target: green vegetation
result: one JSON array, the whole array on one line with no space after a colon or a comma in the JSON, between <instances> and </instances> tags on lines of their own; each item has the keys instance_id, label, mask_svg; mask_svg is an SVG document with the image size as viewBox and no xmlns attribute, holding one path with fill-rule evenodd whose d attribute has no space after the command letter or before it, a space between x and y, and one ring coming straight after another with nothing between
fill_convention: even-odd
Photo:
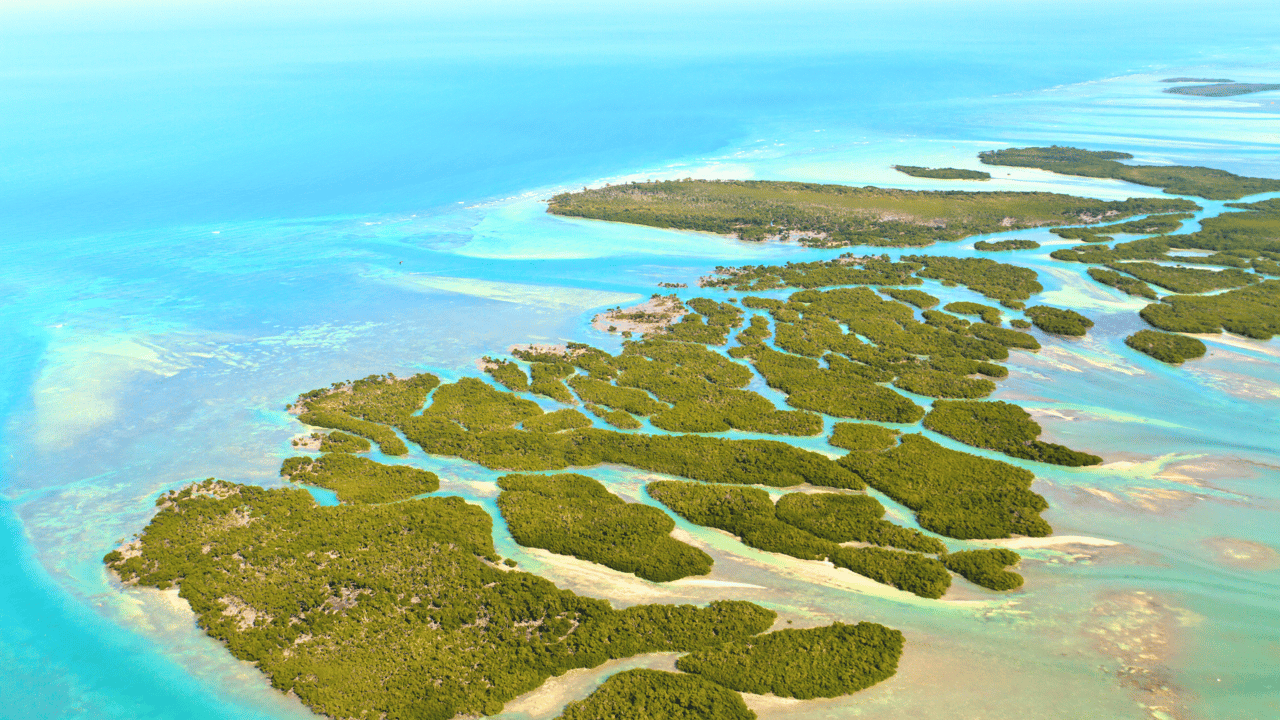
<instances>
[{"instance_id":1,"label":"green vegetation","mask_svg":"<svg viewBox=\"0 0 1280 720\"><path fill-rule=\"evenodd\" d=\"M982 258L957 258L912 255L903 257L896 264L886 259L845 257L823 262L793 263L783 266L747 266L739 268L717 268L717 278L704 280L704 286L730 288L740 291L759 291L790 287L810 289L843 285L913 285L921 282L910 274L954 284L964 285L990 298L1011 301L1024 300L1043 289L1033 270ZM884 290L887 295L915 304L908 296L898 297L898 293L910 292L894 288ZM927 302L930 297L922 293L916 299Z\"/></svg>"},{"instance_id":2,"label":"green vegetation","mask_svg":"<svg viewBox=\"0 0 1280 720\"><path fill-rule=\"evenodd\" d=\"M970 330L974 336L1011 348L1018 348L1030 350L1037 350L1041 347L1038 341L1032 336L1023 332L997 327L984 323L978 323L970 326Z\"/></svg>"},{"instance_id":3,"label":"green vegetation","mask_svg":"<svg viewBox=\"0 0 1280 720\"><path fill-rule=\"evenodd\" d=\"M482 359L483 370L505 387L514 392L529 391L528 377L525 373L516 363L487 356Z\"/></svg>"},{"instance_id":4,"label":"green vegetation","mask_svg":"<svg viewBox=\"0 0 1280 720\"><path fill-rule=\"evenodd\" d=\"M1067 466L1099 465L1103 460L1097 456L1072 450L1064 446L1037 440L1042 428L1020 406L998 401L992 402L954 401L938 400L924 419L924 427L969 445L995 450L1010 456Z\"/></svg>"},{"instance_id":5,"label":"green vegetation","mask_svg":"<svg viewBox=\"0 0 1280 720\"><path fill-rule=\"evenodd\" d=\"M883 288L880 292L898 301L908 303L917 307L924 309L935 307L939 303L938 299L922 291L913 289Z\"/></svg>"},{"instance_id":6,"label":"green vegetation","mask_svg":"<svg viewBox=\"0 0 1280 720\"><path fill-rule=\"evenodd\" d=\"M817 360L781 353L762 346L750 349L755 366L770 386L788 394L787 403L796 407L841 417L890 422L914 423L924 416L924 410L903 396L875 383L860 366L832 355L827 356L828 368L821 368Z\"/></svg>"},{"instance_id":7,"label":"green vegetation","mask_svg":"<svg viewBox=\"0 0 1280 720\"><path fill-rule=\"evenodd\" d=\"M740 291L763 291L787 287L814 288L847 285L919 285L922 281L910 276L922 266L916 263L891 262L886 258L855 257L846 255L835 260L804 263L789 263L784 266L747 266L734 268L717 267L715 277L703 278L701 284L705 287L715 287Z\"/></svg>"},{"instance_id":8,"label":"green vegetation","mask_svg":"<svg viewBox=\"0 0 1280 720\"><path fill-rule=\"evenodd\" d=\"M706 323L710 326L735 328L741 326L743 315L742 310L730 304L716 301L705 298L693 298L686 303L691 309L705 317Z\"/></svg>"},{"instance_id":9,"label":"green vegetation","mask_svg":"<svg viewBox=\"0 0 1280 720\"><path fill-rule=\"evenodd\" d=\"M845 548L830 540L791 523L781 516L767 492L756 488L713 486L674 481L656 481L645 486L650 495L691 523L720 529L738 536L744 544L764 551L784 554L804 560L830 560L834 563L882 583L928 598L940 598L949 586L950 578L939 561L910 553L870 548ZM931 538L885 522L878 516L868 519L859 529L854 510L844 507L810 506L811 501L801 499L788 502L789 514L807 525L822 525L821 515L841 529L830 529L829 533L855 533L881 542L933 548ZM788 494L783 499L802 494Z\"/></svg>"},{"instance_id":10,"label":"green vegetation","mask_svg":"<svg viewBox=\"0 0 1280 720\"><path fill-rule=\"evenodd\" d=\"M477 379L464 377L457 382L440 386L434 394L431 405L418 418L408 417L399 419L402 425L421 421L426 418L445 420L472 431L483 431L510 428L528 419L541 415L543 411L536 403L504 393Z\"/></svg>"},{"instance_id":11,"label":"green vegetation","mask_svg":"<svg viewBox=\"0 0 1280 720\"><path fill-rule=\"evenodd\" d=\"M828 442L833 446L851 450L869 451L887 449L897 444L898 438L901 434L899 431L870 424L841 422L835 424L832 434Z\"/></svg>"},{"instance_id":12,"label":"green vegetation","mask_svg":"<svg viewBox=\"0 0 1280 720\"><path fill-rule=\"evenodd\" d=\"M1092 320L1072 310L1066 310L1044 306L1035 306L1026 309L1025 313L1033 322L1035 326L1046 332L1060 335L1073 336L1084 336L1094 324Z\"/></svg>"},{"instance_id":13,"label":"green vegetation","mask_svg":"<svg viewBox=\"0 0 1280 720\"><path fill-rule=\"evenodd\" d=\"M299 420L310 425L340 430L366 438L376 443L385 455L405 455L409 450L387 425L409 416L424 405L428 393L440 383L435 375L421 374L405 379L398 379L389 374L385 376L373 375L350 383L334 383L331 387L311 391L302 395L292 409L300 411Z\"/></svg>"},{"instance_id":14,"label":"green vegetation","mask_svg":"<svg viewBox=\"0 0 1280 720\"><path fill-rule=\"evenodd\" d=\"M408 466L391 466L343 453L324 455L318 458L298 457L289 458L283 464L280 474L293 481L333 490L341 502L353 504L367 504L392 502L439 490L439 478L433 473Z\"/></svg>"},{"instance_id":15,"label":"green vegetation","mask_svg":"<svg viewBox=\"0 0 1280 720\"><path fill-rule=\"evenodd\" d=\"M1180 228L1183 221L1195 217L1190 213L1177 213L1147 216L1148 217L1123 223L1090 227L1077 227L1053 229L1049 231L1067 239L1076 239L1091 243L1108 242L1114 240L1113 234L1132 234L1149 235L1170 233Z\"/></svg>"},{"instance_id":16,"label":"green vegetation","mask_svg":"<svg viewBox=\"0 0 1280 720\"><path fill-rule=\"evenodd\" d=\"M567 362L546 363L542 362L535 362L530 365L532 380L529 387L530 392L543 395L565 404L573 404L575 400L561 379L568 377L576 372L574 366Z\"/></svg>"},{"instance_id":17,"label":"green vegetation","mask_svg":"<svg viewBox=\"0 0 1280 720\"><path fill-rule=\"evenodd\" d=\"M592 426L590 419L575 409L567 408L540 415L534 416L525 420L522 425L524 430L542 433L553 433Z\"/></svg>"},{"instance_id":18,"label":"green vegetation","mask_svg":"<svg viewBox=\"0 0 1280 720\"><path fill-rule=\"evenodd\" d=\"M1113 241L1115 238L1109 235L1100 234L1105 232L1104 227L1098 227L1074 227L1051 229L1050 232L1059 236L1065 239L1073 239L1082 241L1088 243L1100 243Z\"/></svg>"},{"instance_id":19,"label":"green vegetation","mask_svg":"<svg viewBox=\"0 0 1280 720\"><path fill-rule=\"evenodd\" d=\"M699 345L648 340L629 343L621 356L609 361L617 371L617 385L645 391L672 406L652 415L651 421L656 427L673 432L714 432L732 429L786 435L817 435L823 430L821 418L807 411L778 411L771 402L757 393L740 389L751 381L753 375L747 368Z\"/></svg>"},{"instance_id":20,"label":"green vegetation","mask_svg":"<svg viewBox=\"0 0 1280 720\"><path fill-rule=\"evenodd\" d=\"M807 482L832 487L861 487L861 482L824 456L780 442L767 440L734 440L688 435L656 435L620 433L591 428L553 434L527 432L513 429L468 431L427 411L423 416L406 419L401 426L406 436L432 454L460 457L493 469L521 471L555 470L612 463L711 482L762 484L785 487Z\"/></svg>"},{"instance_id":21,"label":"green vegetation","mask_svg":"<svg viewBox=\"0 0 1280 720\"><path fill-rule=\"evenodd\" d=\"M996 326L1000 325L1002 313L999 309L977 303L969 302L952 302L944 306L943 309L949 312L957 314L979 316L983 322Z\"/></svg>"},{"instance_id":22,"label":"green vegetation","mask_svg":"<svg viewBox=\"0 0 1280 720\"><path fill-rule=\"evenodd\" d=\"M1172 332L1205 333L1218 333L1222 330L1262 340L1269 340L1274 334L1280 334L1280 280L1268 280L1261 283L1211 296L1169 295L1139 311L1141 317L1155 327Z\"/></svg>"},{"instance_id":23,"label":"green vegetation","mask_svg":"<svg viewBox=\"0 0 1280 720\"><path fill-rule=\"evenodd\" d=\"M881 583L893 586L925 598L936 599L942 597L951 586L951 578L941 561L919 555L872 547L837 547L830 553L829 560L835 565Z\"/></svg>"},{"instance_id":24,"label":"green vegetation","mask_svg":"<svg viewBox=\"0 0 1280 720\"><path fill-rule=\"evenodd\" d=\"M1255 272L1264 275L1275 277L1280 277L1280 262L1265 258L1260 257L1252 259L1251 265Z\"/></svg>"},{"instance_id":25,"label":"green vegetation","mask_svg":"<svg viewBox=\"0 0 1280 720\"><path fill-rule=\"evenodd\" d=\"M1258 276L1233 268L1219 271L1179 267L1170 267L1147 262L1109 263L1111 269L1126 273L1148 283L1162 287L1177 293L1201 293L1222 289L1243 287L1261 280Z\"/></svg>"},{"instance_id":26,"label":"green vegetation","mask_svg":"<svg viewBox=\"0 0 1280 720\"><path fill-rule=\"evenodd\" d=\"M1151 199L1105 201L1048 193L933 191L910 191L771 181L719 181L685 180L625 184L556 195L548 204L549 213L660 227L734 234L747 241L794 234L805 244L816 247L835 247L851 245L918 246L1013 229L1078 223L1092 217L1118 217L1193 209L1193 204L1177 200Z\"/></svg>"},{"instance_id":27,"label":"green vegetation","mask_svg":"<svg viewBox=\"0 0 1280 720\"><path fill-rule=\"evenodd\" d=\"M1215 200L1231 200L1258 193L1280 191L1280 180L1239 176L1222 170L1196 166L1162 166L1126 165L1116 161L1134 158L1131 154L1109 151L1091 151L1067 147L1044 147L1016 148L979 153L979 158L984 164L1039 168L1060 174L1102 178L1114 178L1141 185L1158 187L1170 194L1195 196ZM1197 209L1192 203L1190 207L1170 208L1177 211L1188 211Z\"/></svg>"},{"instance_id":28,"label":"green vegetation","mask_svg":"<svg viewBox=\"0 0 1280 720\"><path fill-rule=\"evenodd\" d=\"M655 582L665 582L693 575L704 575L710 572L713 560L703 551L669 537L675 523L658 508L625 502L592 478L577 474L551 475L507 475L497 480L502 492L496 501L514 539L522 546L540 548L590 561Z\"/></svg>"},{"instance_id":29,"label":"green vegetation","mask_svg":"<svg viewBox=\"0 0 1280 720\"><path fill-rule=\"evenodd\" d=\"M917 394L940 398L981 398L989 395L997 388L992 381L982 378L976 379L958 376L948 372L942 372L929 368L902 370L893 381L894 386Z\"/></svg>"},{"instance_id":30,"label":"green vegetation","mask_svg":"<svg viewBox=\"0 0 1280 720\"><path fill-rule=\"evenodd\" d=\"M1021 558L1017 553L1006 549L996 548L979 550L961 551L947 555L942 558L947 568L980 586L997 591L1005 591L1015 589L1023 585L1024 579L1021 575L1004 569L1019 562Z\"/></svg>"},{"instance_id":31,"label":"green vegetation","mask_svg":"<svg viewBox=\"0 0 1280 720\"><path fill-rule=\"evenodd\" d=\"M317 507L309 494L299 489L270 490L209 480L160 497L158 512L136 542L103 558L124 582L163 589L177 584L206 633L225 644L234 657L255 664L279 691L292 693L317 713L344 718L398 717L443 720L459 715L496 714L509 700L572 668L595 667L610 659L652 652L689 652L744 639L770 628L776 614L746 602L716 602L705 608L644 604L617 611L604 601L577 596L535 576L497 567L489 515L457 497L416 499L393 504Z\"/></svg>"},{"instance_id":32,"label":"green vegetation","mask_svg":"<svg viewBox=\"0 0 1280 720\"><path fill-rule=\"evenodd\" d=\"M995 390L991 381L967 377L975 373L1002 378L1008 371L986 360L1008 358L1008 345L1039 348L1033 336L990 326L974 326L951 315L930 310L923 313L927 325L916 320L912 310L898 303L885 301L866 288L795 292L787 302L764 303L777 322L776 346L788 352L780 352L764 345L765 332L738 335L742 347L730 349L732 357L749 358L770 386L788 394L787 404L836 416L875 421L913 423L923 416L923 409L877 383L890 382L906 390L936 397L983 397ZM973 336L986 333L990 341Z\"/></svg>"},{"instance_id":33,"label":"green vegetation","mask_svg":"<svg viewBox=\"0 0 1280 720\"><path fill-rule=\"evenodd\" d=\"M649 495L692 523L724 530L740 537L746 545L771 552L776 552L807 560L823 559L835 545L776 519L773 500L763 489L704 485L675 481L654 481L645 486Z\"/></svg>"},{"instance_id":34,"label":"green vegetation","mask_svg":"<svg viewBox=\"0 0 1280 720\"><path fill-rule=\"evenodd\" d=\"M1158 297L1155 291L1145 283L1132 277L1109 270L1105 270L1098 268L1089 268L1087 272L1091 278L1100 283L1114 287L1130 295L1154 299Z\"/></svg>"},{"instance_id":35,"label":"green vegetation","mask_svg":"<svg viewBox=\"0 0 1280 720\"><path fill-rule=\"evenodd\" d=\"M1049 536L1051 528L1038 514L1048 507L1043 498L1029 490L1033 477L1029 471L1004 463L945 448L917 433L903 436L899 445L883 452L851 452L839 462L873 487L916 512L921 527L946 536L963 539L1003 538L1016 534L1037 537Z\"/></svg>"},{"instance_id":36,"label":"green vegetation","mask_svg":"<svg viewBox=\"0 0 1280 720\"><path fill-rule=\"evenodd\" d=\"M1166 333L1153 330L1141 330L1126 338L1125 343L1130 347L1163 362L1174 364L1179 364L1186 360L1203 357L1207 350L1205 344L1200 340L1173 333Z\"/></svg>"},{"instance_id":37,"label":"green vegetation","mask_svg":"<svg viewBox=\"0 0 1280 720\"><path fill-rule=\"evenodd\" d=\"M590 412L612 426L620 429L627 430L637 429L643 426L641 422L625 411L619 410L612 410L590 403L586 403L585 408Z\"/></svg>"},{"instance_id":38,"label":"green vegetation","mask_svg":"<svg viewBox=\"0 0 1280 720\"><path fill-rule=\"evenodd\" d=\"M985 251L996 251L1029 250L1041 248L1041 244L1035 241L1023 239L1007 239L1009 240L991 241L977 241L974 245L974 250Z\"/></svg>"},{"instance_id":39,"label":"green vegetation","mask_svg":"<svg viewBox=\"0 0 1280 720\"><path fill-rule=\"evenodd\" d=\"M583 401L590 403L596 403L637 415L646 416L669 409L668 405L656 401L645 391L633 388L619 387L607 382L580 375L576 375L569 380L569 384Z\"/></svg>"},{"instance_id":40,"label":"green vegetation","mask_svg":"<svg viewBox=\"0 0 1280 720\"><path fill-rule=\"evenodd\" d=\"M893 676L905 642L901 632L877 624L864 622L853 625L838 623L826 627L806 629L786 629L692 653L677 660L677 669L699 675L736 691L805 699L846 695L871 686Z\"/></svg>"},{"instance_id":41,"label":"green vegetation","mask_svg":"<svg viewBox=\"0 0 1280 720\"><path fill-rule=\"evenodd\" d=\"M335 430L322 437L320 449L322 453L350 453L367 452L372 448L369 441L361 437L351 435Z\"/></svg>"},{"instance_id":42,"label":"green vegetation","mask_svg":"<svg viewBox=\"0 0 1280 720\"><path fill-rule=\"evenodd\" d=\"M1032 327L1032 323L1026 320L1018 318L1014 318L1010 320L1010 324L1013 328L1023 330L1028 329Z\"/></svg>"},{"instance_id":43,"label":"green vegetation","mask_svg":"<svg viewBox=\"0 0 1280 720\"><path fill-rule=\"evenodd\" d=\"M998 300L1024 300L1043 290L1035 270L997 262L984 258L956 258L933 256L903 256L902 261L922 263L923 269L916 274L920 277L936 279L966 286L987 297Z\"/></svg>"},{"instance_id":44,"label":"green vegetation","mask_svg":"<svg viewBox=\"0 0 1280 720\"><path fill-rule=\"evenodd\" d=\"M633 669L613 675L584 700L569 703L558 720L702 720L756 720L756 714L747 708L740 694L697 676L646 669Z\"/></svg>"},{"instance_id":45,"label":"green vegetation","mask_svg":"<svg viewBox=\"0 0 1280 720\"><path fill-rule=\"evenodd\" d=\"M472 379L437 388L431 405L418 416L398 415L394 426L429 453L466 458L490 468L517 471L546 471L613 463L710 482L788 487L804 483L833 488L862 489L864 476L874 478L879 488L915 510L923 527L954 537L1003 537L1010 533L1045 534L1049 528L1038 516L1044 500L1028 491L1030 475L1010 466L944 449L919 437L896 446L878 430L837 429L833 441L861 450L888 449L854 453L836 463L821 455L773 441L609 432L592 427L570 428L585 418L564 410L545 421L540 407ZM924 410L882 383L941 397L982 397L993 390L992 382L971 376L1003 377L1008 371L989 361L1007 358L1010 346L1039 347L1030 335L925 310L927 323L918 322L911 307L883 298L866 288L795 292L786 301L747 297L741 305L773 315L777 350L765 343L771 337L769 320L755 315L728 355L750 360L769 385L786 393L792 407L859 419L911 423L923 418ZM779 432L821 432L821 423L812 414L778 412L765 398L742 389L753 377L746 368L697 344L657 338L627 343L617 357L577 343L563 353L516 351L516 356L532 364L565 364L587 374L571 374L571 384L586 402L586 409L625 428L639 425L627 410L648 413L656 426L700 432L731 427ZM744 542L763 549L814 558L832 555L832 542L768 516L769 522L743 530ZM936 592L936 579L917 569L918 560L888 555L890 571L882 571L885 556L862 547L846 553L845 564L887 576L895 586L926 594ZM691 302L719 324L741 323L736 307Z\"/></svg>"},{"instance_id":46,"label":"green vegetation","mask_svg":"<svg viewBox=\"0 0 1280 720\"><path fill-rule=\"evenodd\" d=\"M1171 233L1179 229L1184 221L1194 217L1193 213L1177 213L1173 214L1152 215L1141 219L1115 224L1098 227L1098 231L1116 234L1131 234L1142 235L1165 234Z\"/></svg>"},{"instance_id":47,"label":"green vegetation","mask_svg":"<svg viewBox=\"0 0 1280 720\"><path fill-rule=\"evenodd\" d=\"M930 168L915 166L894 165L894 169L911 176L935 179L989 180L991 176L989 172L952 168Z\"/></svg>"},{"instance_id":48,"label":"green vegetation","mask_svg":"<svg viewBox=\"0 0 1280 720\"><path fill-rule=\"evenodd\" d=\"M408 454L408 449L392 430L383 425L354 418L345 413L325 410L308 410L299 415L299 421L309 425L346 431L366 438L376 443L384 454L394 456Z\"/></svg>"},{"instance_id":49,"label":"green vegetation","mask_svg":"<svg viewBox=\"0 0 1280 720\"><path fill-rule=\"evenodd\" d=\"M855 541L925 553L946 553L945 546L939 541L916 530L902 527L883 520L885 509L877 500L865 495L849 495L829 493L789 493L780 498L775 507L777 517L787 523L838 544Z\"/></svg>"}]
</instances>

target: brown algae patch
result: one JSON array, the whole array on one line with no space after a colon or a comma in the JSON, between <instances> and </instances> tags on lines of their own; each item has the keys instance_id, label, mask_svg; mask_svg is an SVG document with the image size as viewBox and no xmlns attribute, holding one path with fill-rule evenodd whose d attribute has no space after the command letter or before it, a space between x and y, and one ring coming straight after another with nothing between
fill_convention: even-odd
<instances>
[{"instance_id":1,"label":"brown algae patch","mask_svg":"<svg viewBox=\"0 0 1280 720\"><path fill-rule=\"evenodd\" d=\"M1114 675L1154 720L1185 720L1190 717L1188 710L1188 692L1176 683L1169 668L1178 653L1179 628L1192 624L1194 618L1190 613L1168 605L1155 595L1142 591L1108 593L1101 597L1091 612L1092 624L1086 630L1100 653L1111 660L1111 664L1103 668Z\"/></svg>"},{"instance_id":2,"label":"brown algae patch","mask_svg":"<svg viewBox=\"0 0 1280 720\"><path fill-rule=\"evenodd\" d=\"M1216 559L1221 563L1228 566L1243 569L1259 571L1272 571L1280 569L1280 550L1263 543L1238 538L1224 537L1213 537L1203 541L1204 545L1213 551Z\"/></svg>"}]
</instances>

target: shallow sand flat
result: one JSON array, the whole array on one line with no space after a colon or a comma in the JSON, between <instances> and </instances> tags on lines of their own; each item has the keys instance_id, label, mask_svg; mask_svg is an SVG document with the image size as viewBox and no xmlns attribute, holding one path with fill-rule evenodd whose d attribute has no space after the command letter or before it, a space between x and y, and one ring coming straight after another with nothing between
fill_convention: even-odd
<instances>
[{"instance_id":1,"label":"shallow sand flat","mask_svg":"<svg viewBox=\"0 0 1280 720\"><path fill-rule=\"evenodd\" d=\"M267 677L259 671L255 664L236 659L217 641L209 637L197 627L195 615L187 601L179 596L179 587L162 590L131 586L110 599L110 609L117 613L122 623L153 639L169 658L178 663L190 674L201 678L211 686L218 687L223 698L245 703L249 707L270 712L272 717L300 720L317 717L295 695L282 693L271 686Z\"/></svg>"},{"instance_id":2,"label":"shallow sand flat","mask_svg":"<svg viewBox=\"0 0 1280 720\"><path fill-rule=\"evenodd\" d=\"M1206 333L1200 334L1187 333L1188 336L1199 339L1207 344L1234 347L1268 355L1273 357L1280 358L1280 345L1273 341L1262 341L1225 332L1217 334Z\"/></svg>"},{"instance_id":3,"label":"shallow sand flat","mask_svg":"<svg viewBox=\"0 0 1280 720\"><path fill-rule=\"evenodd\" d=\"M1090 613L1090 619L1084 630L1093 640L1098 651L1112 660L1112 670L1119 683L1126 688L1153 720L1185 720L1191 717L1188 705L1188 693L1175 682L1168 669L1172 665L1183 645L1181 628L1196 624L1200 620L1190 612L1171 606L1165 599L1145 591L1117 591L1102 595Z\"/></svg>"},{"instance_id":4,"label":"shallow sand flat","mask_svg":"<svg viewBox=\"0 0 1280 720\"><path fill-rule=\"evenodd\" d=\"M522 548L523 552L545 567L534 570L523 567L516 568L551 579L559 587L624 605L675 601L688 602L687 594L666 584L653 583L601 565L569 556L555 554L541 548ZM552 570L552 575L548 577L546 569Z\"/></svg>"},{"instance_id":5,"label":"shallow sand flat","mask_svg":"<svg viewBox=\"0 0 1280 720\"><path fill-rule=\"evenodd\" d=\"M634 293L592 290L581 288L493 281L468 278L409 273L380 272L376 274L369 274L369 278L401 289L419 292L449 292L498 301L539 307L554 312L566 312L579 311L610 304L631 302L640 298Z\"/></svg>"},{"instance_id":6,"label":"shallow sand flat","mask_svg":"<svg viewBox=\"0 0 1280 720\"><path fill-rule=\"evenodd\" d=\"M974 540L969 542L977 544L1016 550L1021 549L1029 549L1052 548L1075 545L1079 546L1106 547L1121 545L1118 541L1086 536L1070 535L1061 535L1038 538L1030 537L984 540Z\"/></svg>"},{"instance_id":7,"label":"shallow sand flat","mask_svg":"<svg viewBox=\"0 0 1280 720\"><path fill-rule=\"evenodd\" d=\"M1204 544L1211 550L1222 564L1238 568L1259 571L1272 571L1280 569L1280 550L1263 543L1244 539L1227 537L1215 537L1204 540Z\"/></svg>"},{"instance_id":8,"label":"shallow sand flat","mask_svg":"<svg viewBox=\"0 0 1280 720\"><path fill-rule=\"evenodd\" d=\"M668 586L681 587L731 588L766 589L764 586L746 583L706 579L701 579L693 577L687 577L667 583Z\"/></svg>"},{"instance_id":9,"label":"shallow sand flat","mask_svg":"<svg viewBox=\"0 0 1280 720\"><path fill-rule=\"evenodd\" d=\"M675 661L680 655L676 653L655 653L631 658L609 661L595 668L571 670L560 676L550 678L538 688L508 702L504 708L503 717L527 719L557 717L567 703L586 697L612 675L631 669L644 668L667 671L675 671Z\"/></svg>"}]
</instances>

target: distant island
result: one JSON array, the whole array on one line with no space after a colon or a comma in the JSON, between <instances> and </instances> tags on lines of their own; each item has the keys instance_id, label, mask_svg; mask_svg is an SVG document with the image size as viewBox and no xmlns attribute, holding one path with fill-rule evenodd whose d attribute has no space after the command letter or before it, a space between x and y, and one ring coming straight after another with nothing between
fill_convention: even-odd
<instances>
[{"instance_id":1,"label":"distant island","mask_svg":"<svg viewBox=\"0 0 1280 720\"><path fill-rule=\"evenodd\" d=\"M1187 195L1213 200L1236 200L1251 194L1280 191L1280 180L1241 176L1222 170L1198 166L1128 165L1117 161L1134 159L1132 154L1115 151L1095 151L1059 146L1014 148L979 153L980 162L988 165L1038 168L1060 174L1100 178L1114 178L1141 185L1161 188L1168 194Z\"/></svg>"},{"instance_id":2,"label":"distant island","mask_svg":"<svg viewBox=\"0 0 1280 720\"><path fill-rule=\"evenodd\" d=\"M1159 81L1165 83L1231 83L1235 81L1230 79L1214 78L1202 78L1180 77L1168 78Z\"/></svg>"},{"instance_id":3,"label":"distant island","mask_svg":"<svg viewBox=\"0 0 1280 720\"><path fill-rule=\"evenodd\" d=\"M811 247L876 246L920 246L1017 229L1087 224L1155 213L1189 212L1199 208L1193 202L1180 199L1143 198L1109 201L1043 192L917 191L778 181L712 181L687 179L606 186L553 196L547 208L551 214L670 228L727 234L751 241L793 239Z\"/></svg>"},{"instance_id":4,"label":"distant island","mask_svg":"<svg viewBox=\"0 0 1280 720\"><path fill-rule=\"evenodd\" d=\"M1248 83L1218 83L1220 84L1179 86L1165 89L1164 92L1169 93L1195 96L1216 97L1226 97L1280 90L1280 84Z\"/></svg>"},{"instance_id":5,"label":"distant island","mask_svg":"<svg viewBox=\"0 0 1280 720\"><path fill-rule=\"evenodd\" d=\"M916 177L939 179L981 180L989 180L991 177L990 173L972 170L953 168L931 168L903 165L894 165L894 169L905 174Z\"/></svg>"}]
</instances>

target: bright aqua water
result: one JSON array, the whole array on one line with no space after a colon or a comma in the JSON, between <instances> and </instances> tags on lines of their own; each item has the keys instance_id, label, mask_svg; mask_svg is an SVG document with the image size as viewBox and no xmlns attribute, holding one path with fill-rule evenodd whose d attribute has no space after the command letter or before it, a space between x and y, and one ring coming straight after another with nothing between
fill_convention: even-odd
<instances>
[{"instance_id":1,"label":"bright aqua water","mask_svg":"<svg viewBox=\"0 0 1280 720\"><path fill-rule=\"evenodd\" d=\"M1274 21L1263 3L1233 9L1081 3L1068 10L996 4L863 6L543 9L527 13L374 7L357 16L298 7L174 11L156 7L0 10L0 32L0 323L8 348L0 365L5 562L0 568L0 715L12 717L293 717L307 714L199 634L190 619L152 595L121 593L103 574L99 557L146 522L156 493L205 476L270 484L298 428L281 408L301 391L374 372L430 370L450 379L475 374L474 359L517 342L575 339L615 348L617 340L589 329L592 311L648 296L659 281L693 282L718 265L823 258L835 253L548 217L538 201L559 189L635 177L760 177L935 188L888 169L894 163L976 167L976 151L1013 143L1072 143L1131 150L1146 162L1193 162L1279 177L1276 94L1226 101L1162 96L1155 79L1184 74L1266 80L1280 73ZM1191 690L1203 717L1264 717L1276 704L1277 574L1223 566L1202 541L1224 535L1274 544L1280 375L1275 342L1237 349L1217 343L1210 358L1183 369L1167 368L1122 347L1142 304L1087 282L1079 269L1048 260L1046 249L1004 256L1040 270L1047 302L1084 309L1099 325L1085 341L1048 340L1038 355L1015 354L1000 393L1039 413L1053 439L1105 455L1110 464L1091 471L1036 467L1058 532L1121 540L1132 554L1092 563L1058 551L1030 551L1029 591L1012 605L976 593L978 607L922 603L839 574L813 579L801 564L749 550L722 536L680 524L717 558L716 579L753 586L732 593L771 604L797 623L874 618L903 628L914 641L897 684L841 701L785 708L786 714L952 717L960 695L928 691L921 667L940 671L955 691L985 678L1024 677L991 712L1000 717L1145 717L1109 675L1099 674L1081 617L1110 589L1155 591L1185 614L1173 681ZM654 598L705 602L727 591L698 585L661 589L516 548L498 522L498 551L570 588L627 603ZM1012 169L989 186L1127 197L1140 188ZM466 463L415 455L410 460L443 475L443 490L492 506L494 474ZM1179 463L1219 462L1219 476L1195 486L1156 474ZM638 502L644 474L606 468L599 476ZM955 666L976 652L989 675ZM971 296L930 283L926 289L950 300ZM554 709L512 711L518 717L554 717ZM931 251L972 255L968 242Z\"/></svg>"}]
</instances>

